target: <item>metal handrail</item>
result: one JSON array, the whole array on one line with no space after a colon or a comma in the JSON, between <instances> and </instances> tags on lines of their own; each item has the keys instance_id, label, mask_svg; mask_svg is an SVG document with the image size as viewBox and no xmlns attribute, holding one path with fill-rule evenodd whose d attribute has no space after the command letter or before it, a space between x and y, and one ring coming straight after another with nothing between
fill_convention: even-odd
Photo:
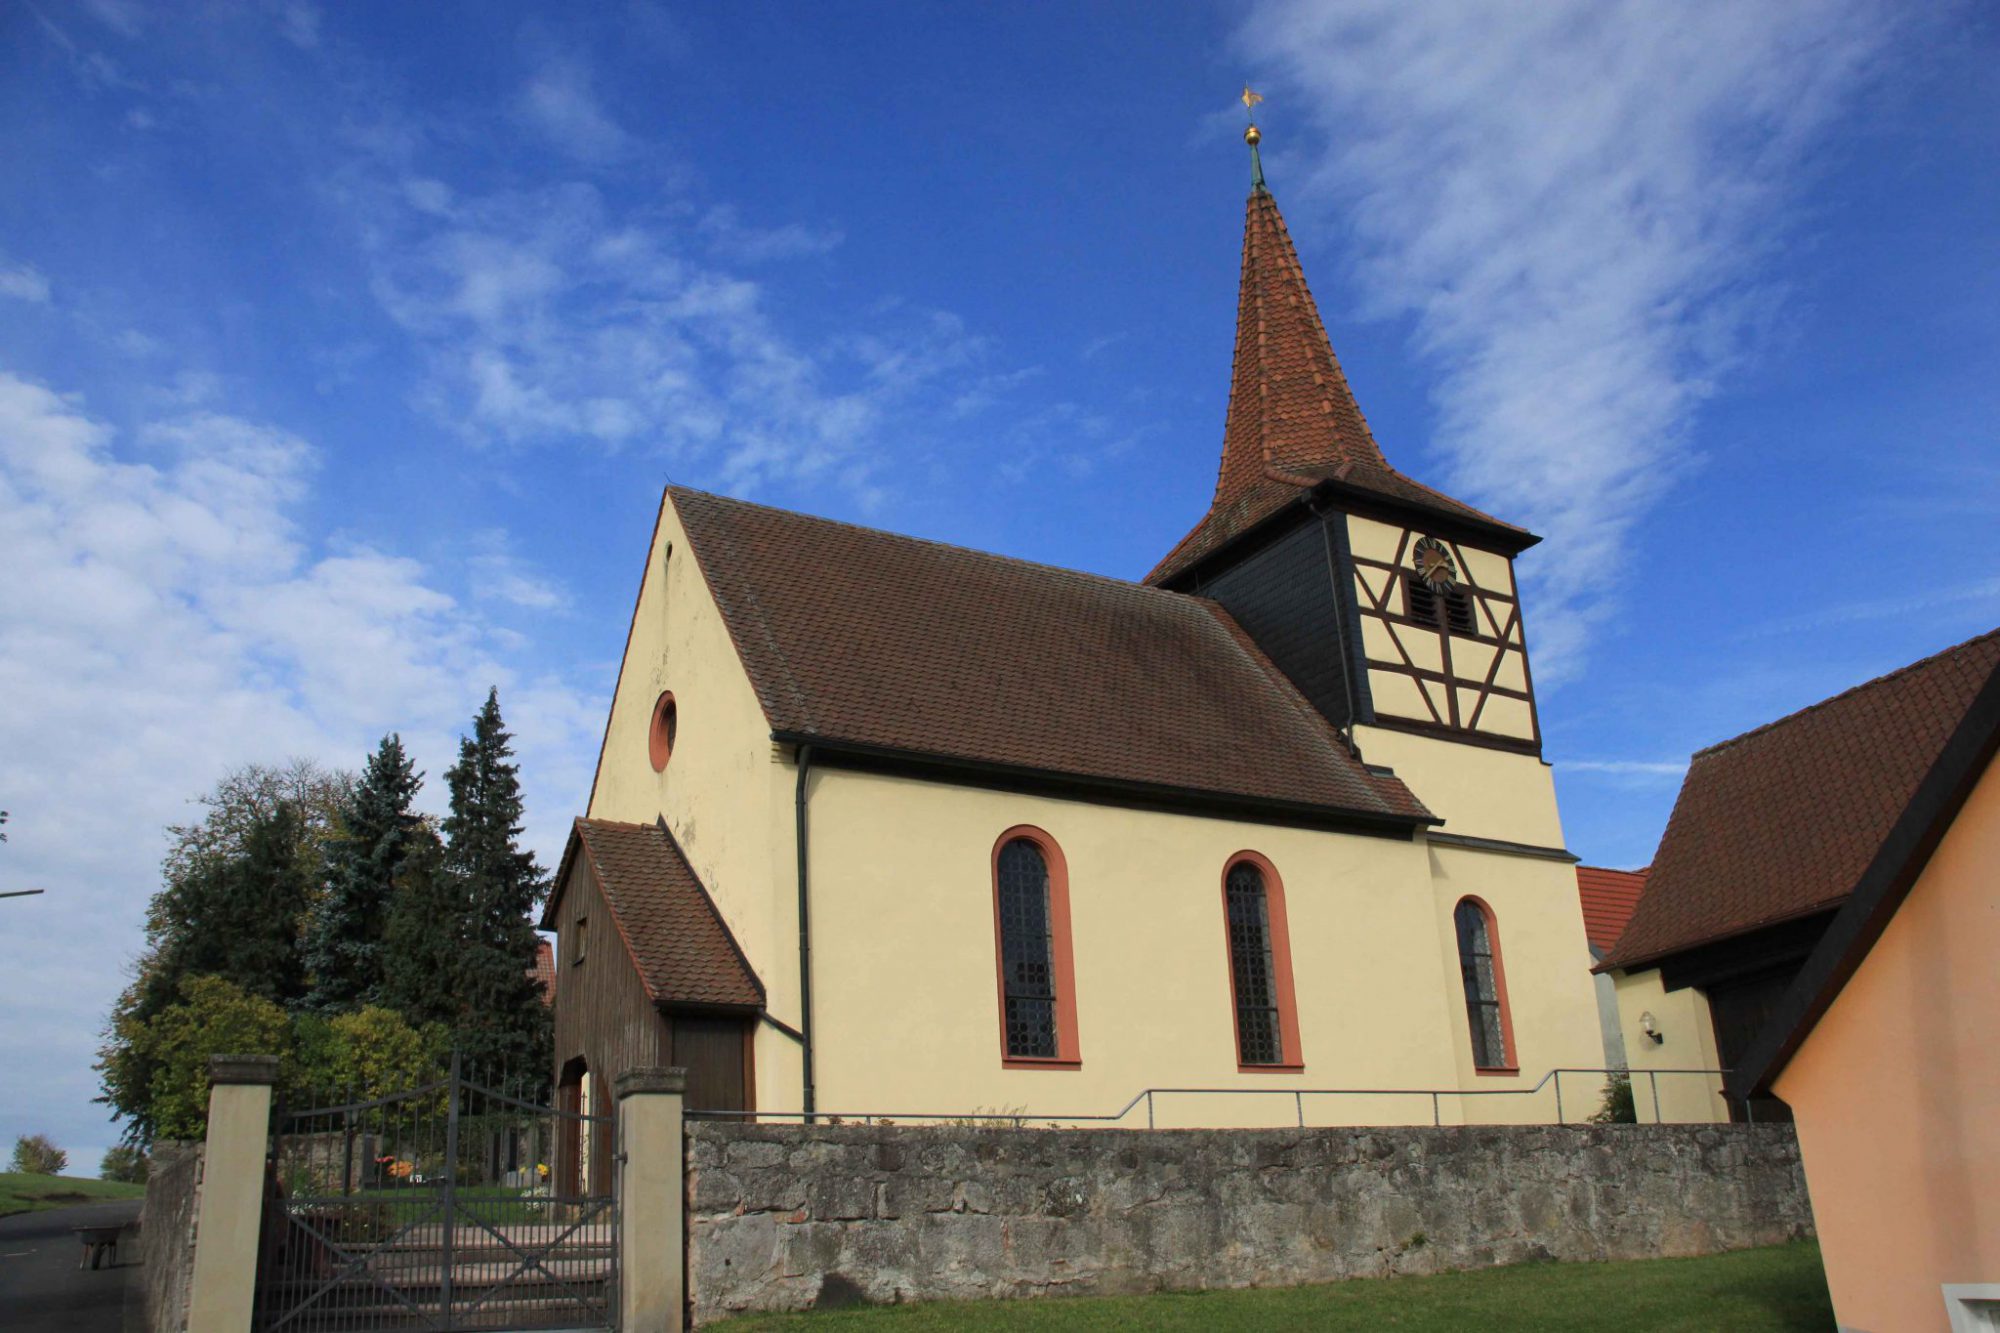
<instances>
[{"instance_id":1,"label":"metal handrail","mask_svg":"<svg viewBox=\"0 0 2000 1333\"><path fill-rule=\"evenodd\" d=\"M687 1109L686 1116L698 1119L856 1120L896 1120L1021 1123L1030 1121L1120 1123L1144 1102L1148 1129L1156 1127L1156 1097L1209 1095L1285 1097L1294 1098L1298 1127L1305 1127L1304 1102L1305 1097L1346 1096L1402 1096L1431 1098L1434 1126L1441 1126L1442 1098L1535 1096L1554 1083L1558 1124L1567 1123L1563 1110L1560 1077L1565 1074L1632 1077L1643 1072L1649 1076L1655 1121L1660 1122L1658 1075L1697 1075L1727 1077L1728 1069L1627 1069L1564 1067L1550 1069L1530 1087L1436 1089L1432 1088L1277 1088L1273 1087L1197 1088L1144 1088L1114 1113L949 1112L878 1110L862 1112Z\"/></svg>"}]
</instances>

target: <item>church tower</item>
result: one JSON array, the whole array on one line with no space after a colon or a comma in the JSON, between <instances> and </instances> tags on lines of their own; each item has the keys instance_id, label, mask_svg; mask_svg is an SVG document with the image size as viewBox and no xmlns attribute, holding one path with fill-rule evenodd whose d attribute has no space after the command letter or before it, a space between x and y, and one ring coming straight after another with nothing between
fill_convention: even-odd
<instances>
[{"instance_id":1,"label":"church tower","mask_svg":"<svg viewBox=\"0 0 2000 1333\"><path fill-rule=\"evenodd\" d=\"M1254 180L1247 207L1232 384L1216 490L1207 513L1146 578L1150 584L1212 598L1224 606L1310 701L1373 763L1391 763L1408 779L1471 767L1493 772L1500 754L1540 758L1541 741L1512 559L1539 538L1403 475L1384 456L1333 352L1281 213L1263 178L1255 125L1248 130ZM1448 779L1417 784L1428 800L1462 784ZM1551 795L1540 836L1558 841Z\"/></svg>"}]
</instances>

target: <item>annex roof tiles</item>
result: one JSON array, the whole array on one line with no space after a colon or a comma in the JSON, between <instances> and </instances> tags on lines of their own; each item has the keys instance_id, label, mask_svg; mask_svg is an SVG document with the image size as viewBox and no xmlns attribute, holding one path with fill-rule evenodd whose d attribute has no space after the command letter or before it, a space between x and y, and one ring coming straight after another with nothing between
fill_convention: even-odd
<instances>
[{"instance_id":1,"label":"annex roof tiles","mask_svg":"<svg viewBox=\"0 0 2000 1333\"><path fill-rule=\"evenodd\" d=\"M1683 950L1835 908L1844 902L2000 659L1999 629L1863 684L1694 755L1637 908L1601 968L1644 966Z\"/></svg>"}]
</instances>

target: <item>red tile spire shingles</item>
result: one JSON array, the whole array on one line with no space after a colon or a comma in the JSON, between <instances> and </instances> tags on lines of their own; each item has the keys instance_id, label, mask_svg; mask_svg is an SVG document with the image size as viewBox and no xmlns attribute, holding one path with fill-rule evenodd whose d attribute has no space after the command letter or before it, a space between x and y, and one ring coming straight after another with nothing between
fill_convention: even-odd
<instances>
[{"instance_id":1,"label":"red tile spire shingles","mask_svg":"<svg viewBox=\"0 0 2000 1333\"><path fill-rule=\"evenodd\" d=\"M1601 968L1646 966L1674 953L1837 907L1846 900L1987 680L2000 665L1999 629L1863 684L1694 755L1639 903Z\"/></svg>"},{"instance_id":2,"label":"red tile spire shingles","mask_svg":"<svg viewBox=\"0 0 2000 1333\"><path fill-rule=\"evenodd\" d=\"M1259 187L1250 194L1247 209L1232 386L1217 485L1209 512L1145 579L1163 584L1325 482L1514 537L1516 545L1527 545L1533 537L1402 475L1390 466L1376 442L1333 351L1281 213L1269 191Z\"/></svg>"}]
</instances>

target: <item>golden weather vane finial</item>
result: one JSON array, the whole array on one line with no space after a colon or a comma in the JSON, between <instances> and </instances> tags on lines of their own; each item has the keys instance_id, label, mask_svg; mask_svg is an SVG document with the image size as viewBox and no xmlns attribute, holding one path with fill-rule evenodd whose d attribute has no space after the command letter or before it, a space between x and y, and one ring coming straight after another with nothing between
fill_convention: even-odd
<instances>
[{"instance_id":1,"label":"golden weather vane finial","mask_svg":"<svg viewBox=\"0 0 2000 1333\"><path fill-rule=\"evenodd\" d=\"M1253 187L1260 192L1265 188L1259 148L1261 133L1256 123L1256 106L1264 100L1263 96L1253 91L1246 82L1240 98L1245 106L1249 121L1244 137L1251 150L1253 169Z\"/></svg>"}]
</instances>

